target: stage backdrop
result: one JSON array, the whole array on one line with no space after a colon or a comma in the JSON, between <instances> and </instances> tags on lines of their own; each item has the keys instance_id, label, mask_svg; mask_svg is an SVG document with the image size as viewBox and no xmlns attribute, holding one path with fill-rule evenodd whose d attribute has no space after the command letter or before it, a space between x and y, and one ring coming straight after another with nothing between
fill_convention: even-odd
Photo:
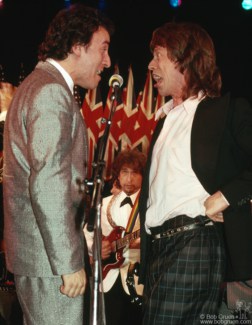
<instances>
[{"instance_id":1,"label":"stage backdrop","mask_svg":"<svg viewBox=\"0 0 252 325\"><path fill-rule=\"evenodd\" d=\"M136 95L134 88L134 79L132 69L130 65L129 69L126 87L123 88L119 94L116 109L111 119L111 123L109 135L106 144L106 150L104 159L106 164L105 180L108 180L111 176L111 164L119 151L128 148L132 149L137 148L142 152L147 153L151 137L156 124L155 117L155 111L165 103L165 98L155 94L151 74L148 70L147 74L144 89ZM88 129L89 148L90 148L89 154L88 177L92 177L92 162L96 160L97 149L103 135L110 112L112 106L111 102L111 98L113 90L112 85L109 89L105 105L103 105L99 85L96 89L87 91L81 106L83 116ZM118 73L118 68L116 65L114 73Z\"/></svg>"}]
</instances>

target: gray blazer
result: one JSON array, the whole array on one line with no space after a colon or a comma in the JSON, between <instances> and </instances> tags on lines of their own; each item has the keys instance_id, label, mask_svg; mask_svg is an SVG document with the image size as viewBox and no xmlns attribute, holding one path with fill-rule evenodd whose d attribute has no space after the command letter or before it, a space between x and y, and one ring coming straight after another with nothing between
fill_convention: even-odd
<instances>
[{"instance_id":1,"label":"gray blazer","mask_svg":"<svg viewBox=\"0 0 252 325\"><path fill-rule=\"evenodd\" d=\"M48 62L39 62L35 69L23 82L18 88L8 111L4 134L4 153L5 157L4 174L4 207L5 221L4 238L6 246L6 256L8 269L15 274L20 275L43 277L73 273L83 267L84 262L82 220L83 216L79 217L79 208L82 198L77 181L85 179L88 147L86 129L80 111L70 90L64 79L57 69Z\"/></svg>"}]
</instances>

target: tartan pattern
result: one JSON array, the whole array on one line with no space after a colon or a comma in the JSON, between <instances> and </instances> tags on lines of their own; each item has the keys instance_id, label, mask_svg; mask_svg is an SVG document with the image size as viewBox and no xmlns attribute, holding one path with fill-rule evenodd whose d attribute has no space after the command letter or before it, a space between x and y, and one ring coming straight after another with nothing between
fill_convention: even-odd
<instances>
[{"instance_id":1,"label":"tartan pattern","mask_svg":"<svg viewBox=\"0 0 252 325\"><path fill-rule=\"evenodd\" d=\"M143 325L165 325L193 325L200 324L200 314L216 315L221 298L221 294L220 285L223 280L224 268L224 250L222 238L216 226L206 226L205 227L178 234L170 238L164 238L153 242L149 259L147 263L147 268L146 281L144 289L144 314Z\"/></svg>"}]
</instances>

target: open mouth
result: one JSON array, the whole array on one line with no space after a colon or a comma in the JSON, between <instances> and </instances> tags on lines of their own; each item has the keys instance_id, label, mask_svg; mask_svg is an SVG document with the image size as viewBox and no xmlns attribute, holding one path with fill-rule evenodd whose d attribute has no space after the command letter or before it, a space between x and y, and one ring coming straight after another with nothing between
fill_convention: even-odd
<instances>
[{"instance_id":1,"label":"open mouth","mask_svg":"<svg viewBox=\"0 0 252 325\"><path fill-rule=\"evenodd\" d=\"M155 82L155 86L158 86L160 83L162 79L159 75L155 74L152 74L153 79L156 83Z\"/></svg>"},{"instance_id":2,"label":"open mouth","mask_svg":"<svg viewBox=\"0 0 252 325\"><path fill-rule=\"evenodd\" d=\"M158 82L161 78L160 76L156 74L152 74L154 80Z\"/></svg>"}]
</instances>

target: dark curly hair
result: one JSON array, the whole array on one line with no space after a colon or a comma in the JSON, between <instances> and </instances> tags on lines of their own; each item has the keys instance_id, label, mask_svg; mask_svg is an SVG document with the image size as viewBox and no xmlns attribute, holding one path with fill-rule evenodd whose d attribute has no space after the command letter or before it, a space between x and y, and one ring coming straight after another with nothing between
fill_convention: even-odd
<instances>
[{"instance_id":1,"label":"dark curly hair","mask_svg":"<svg viewBox=\"0 0 252 325\"><path fill-rule=\"evenodd\" d=\"M183 99L197 95L200 90L203 90L204 94L210 97L218 97L220 94L222 83L221 76L218 68L216 65L216 58L214 45L212 40L208 33L201 27L195 23L183 22L169 22L158 28L153 33L150 45L151 52L157 46L165 47L167 50L169 59L177 64L177 67L181 73L184 73L186 84L186 89L184 89Z\"/></svg>"},{"instance_id":2,"label":"dark curly hair","mask_svg":"<svg viewBox=\"0 0 252 325\"><path fill-rule=\"evenodd\" d=\"M91 40L93 33L97 31L101 27L105 28L111 36L114 31L114 25L112 21L95 8L88 7L82 4L78 3L60 11L59 12L52 21L49 26L45 39L39 47L38 54L38 59L44 61L48 58L52 58L58 60L64 60L71 51L72 46L76 44L87 45Z\"/></svg>"},{"instance_id":3,"label":"dark curly hair","mask_svg":"<svg viewBox=\"0 0 252 325\"><path fill-rule=\"evenodd\" d=\"M115 180L117 188L120 188L120 185L118 179L121 170L124 165L126 165L142 175L143 176L144 171L146 163L146 155L138 150L136 149L132 149L134 150L124 150L119 153L116 157L112 165L112 184Z\"/></svg>"}]
</instances>

